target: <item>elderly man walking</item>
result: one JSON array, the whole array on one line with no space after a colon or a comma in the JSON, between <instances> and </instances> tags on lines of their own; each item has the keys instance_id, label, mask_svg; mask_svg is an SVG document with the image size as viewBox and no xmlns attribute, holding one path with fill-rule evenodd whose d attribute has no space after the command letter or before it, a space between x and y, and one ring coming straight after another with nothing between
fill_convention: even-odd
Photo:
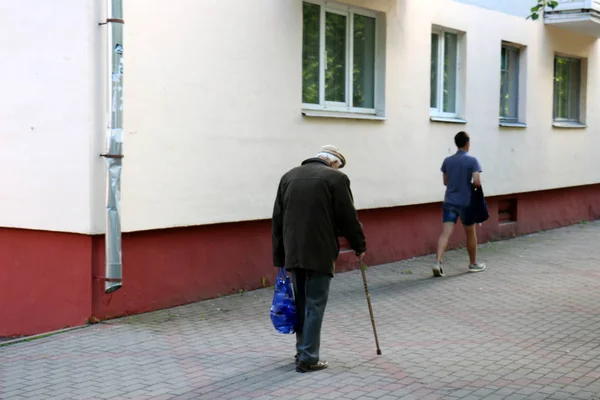
<instances>
[{"instance_id":1,"label":"elderly man walking","mask_svg":"<svg viewBox=\"0 0 600 400\"><path fill-rule=\"evenodd\" d=\"M334 275L335 263L339 253L338 235L346 237L358 257L362 259L366 250L366 245L362 226L358 220L348 177L339 170L345 166L346 160L337 147L327 144L315 157L303 161L301 165L287 172L280 180L273 212L272 224L273 262L276 267L284 267L291 272L294 288L298 319L296 330L296 371L303 372L321 370L328 367L327 362L319 359L321 327L328 298L331 279Z\"/></svg>"}]
</instances>

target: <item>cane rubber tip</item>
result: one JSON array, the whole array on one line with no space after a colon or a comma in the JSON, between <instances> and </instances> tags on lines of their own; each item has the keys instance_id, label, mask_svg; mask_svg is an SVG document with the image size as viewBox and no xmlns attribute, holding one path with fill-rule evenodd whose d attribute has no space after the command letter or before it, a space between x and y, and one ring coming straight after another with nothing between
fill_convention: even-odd
<instances>
[{"instance_id":1,"label":"cane rubber tip","mask_svg":"<svg viewBox=\"0 0 600 400\"><path fill-rule=\"evenodd\" d=\"M381 350L377 350L377 355L382 355L382 354Z\"/></svg>"}]
</instances>

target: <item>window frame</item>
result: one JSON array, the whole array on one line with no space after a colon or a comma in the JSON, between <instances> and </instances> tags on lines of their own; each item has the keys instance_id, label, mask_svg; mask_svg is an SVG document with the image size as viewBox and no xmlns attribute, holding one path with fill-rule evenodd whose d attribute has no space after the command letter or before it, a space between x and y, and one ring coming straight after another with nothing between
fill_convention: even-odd
<instances>
[{"instance_id":1,"label":"window frame","mask_svg":"<svg viewBox=\"0 0 600 400\"><path fill-rule=\"evenodd\" d=\"M342 4L325 0L303 0L302 4L307 3L320 5L319 49L319 104L306 103L302 102L302 108L307 110L341 112L359 114L377 115L377 100L380 94L378 86L379 72L377 66L379 55L379 38L378 32L380 21L377 12L357 7ZM354 75L353 71L354 55L354 16L355 14L373 18L375 22L374 69L373 85L374 95L374 108L369 108L353 107L353 94L354 89L353 84ZM346 68L345 91L346 102L333 102L325 100L326 50L326 13L332 13L343 15L347 18L346 31Z\"/></svg>"},{"instance_id":2,"label":"window frame","mask_svg":"<svg viewBox=\"0 0 600 400\"><path fill-rule=\"evenodd\" d=\"M511 123L519 123L521 118L520 107L521 98L520 94L521 88L521 66L522 48L517 45L505 42L502 42L501 47L501 51L506 48L507 52L507 57L509 57L508 53L511 52L516 53L516 65L512 72L516 81L516 91L515 98L516 116L514 117L510 117L499 115L500 122ZM500 86L500 107L502 104L502 83ZM501 58L500 72L503 73L502 64L502 60ZM511 73L511 69L507 69L508 76L510 77ZM510 91L510 84L509 89Z\"/></svg>"},{"instance_id":3,"label":"window frame","mask_svg":"<svg viewBox=\"0 0 600 400\"><path fill-rule=\"evenodd\" d=\"M434 117L449 118L459 118L460 114L461 104L460 93L462 89L461 68L461 59L462 55L461 48L461 44L463 33L459 31L449 28L437 26L433 26L431 33L437 35L438 39L437 80L437 101L436 107L431 107L431 98L429 99L430 107L430 116ZM444 71L445 43L445 33L455 34L457 38L456 43L456 73L455 108L455 112L443 112L443 106L444 98L443 94L444 80ZM430 62L434 51L431 47Z\"/></svg>"},{"instance_id":4,"label":"window frame","mask_svg":"<svg viewBox=\"0 0 600 400\"><path fill-rule=\"evenodd\" d=\"M553 59L553 112L552 121L556 123L571 123L580 124L582 121L582 101L581 97L582 93L583 73L583 64L584 60L582 58L555 53ZM560 118L556 116L557 112L557 106L556 73L557 71L556 66L556 62L558 58L569 60L570 62L577 61L579 65L578 72L576 91L577 111L577 115L575 119L571 118ZM569 85L568 89L570 94L571 87ZM570 100L570 96L568 96L568 100ZM566 106L568 110L570 107Z\"/></svg>"}]
</instances>

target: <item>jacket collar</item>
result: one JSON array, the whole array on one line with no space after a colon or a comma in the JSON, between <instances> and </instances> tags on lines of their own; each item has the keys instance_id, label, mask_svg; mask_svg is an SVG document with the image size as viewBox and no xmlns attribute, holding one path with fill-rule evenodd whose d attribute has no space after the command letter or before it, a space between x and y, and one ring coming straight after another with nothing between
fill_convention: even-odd
<instances>
[{"instance_id":1,"label":"jacket collar","mask_svg":"<svg viewBox=\"0 0 600 400\"><path fill-rule=\"evenodd\" d=\"M330 166L323 160L315 157L316 158L310 158L306 160L303 161L301 165L305 165L311 163L320 163L328 167Z\"/></svg>"}]
</instances>

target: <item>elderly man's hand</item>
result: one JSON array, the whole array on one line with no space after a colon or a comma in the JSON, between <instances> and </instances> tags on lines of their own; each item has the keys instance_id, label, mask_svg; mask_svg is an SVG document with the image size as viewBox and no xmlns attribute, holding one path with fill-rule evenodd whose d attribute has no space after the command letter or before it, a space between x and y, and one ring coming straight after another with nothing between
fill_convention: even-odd
<instances>
[{"instance_id":1,"label":"elderly man's hand","mask_svg":"<svg viewBox=\"0 0 600 400\"><path fill-rule=\"evenodd\" d=\"M357 253L356 255L361 265L365 262L364 261L365 252L361 253Z\"/></svg>"}]
</instances>

